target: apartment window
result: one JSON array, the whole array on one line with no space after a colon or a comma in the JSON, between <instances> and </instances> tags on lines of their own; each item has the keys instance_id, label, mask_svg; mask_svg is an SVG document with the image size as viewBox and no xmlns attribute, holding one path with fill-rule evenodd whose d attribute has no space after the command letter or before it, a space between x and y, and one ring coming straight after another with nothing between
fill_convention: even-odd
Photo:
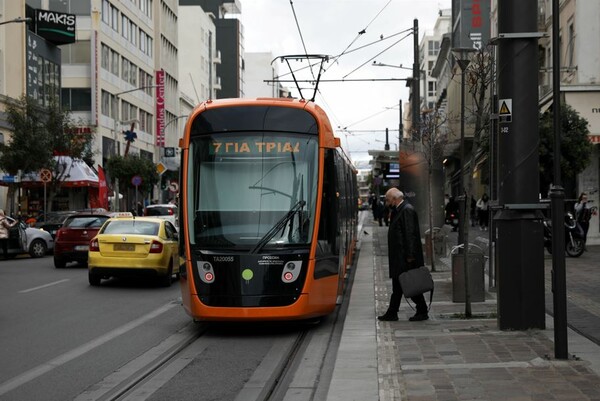
<instances>
[{"instance_id":1,"label":"apartment window","mask_svg":"<svg viewBox=\"0 0 600 401\"><path fill-rule=\"evenodd\" d=\"M111 68L110 72L117 76L119 76L119 54L115 51L111 49L110 51L111 55Z\"/></svg>"},{"instance_id":2,"label":"apartment window","mask_svg":"<svg viewBox=\"0 0 600 401\"><path fill-rule=\"evenodd\" d=\"M129 82L130 68L129 69L130 64L128 60L124 57L122 57L121 68L121 77L124 81Z\"/></svg>"},{"instance_id":3,"label":"apartment window","mask_svg":"<svg viewBox=\"0 0 600 401\"><path fill-rule=\"evenodd\" d=\"M130 70L129 79L129 83L134 86L137 86L137 76L138 74L136 65L132 63L130 63Z\"/></svg>"},{"instance_id":4,"label":"apartment window","mask_svg":"<svg viewBox=\"0 0 600 401\"><path fill-rule=\"evenodd\" d=\"M135 46L137 46L137 43L138 29L137 25L131 21L128 22L130 22L129 33L129 42Z\"/></svg>"},{"instance_id":5,"label":"apartment window","mask_svg":"<svg viewBox=\"0 0 600 401\"><path fill-rule=\"evenodd\" d=\"M152 123L153 119L153 115L141 109L139 110L140 130L149 134L153 134L153 127Z\"/></svg>"},{"instance_id":6,"label":"apartment window","mask_svg":"<svg viewBox=\"0 0 600 401\"><path fill-rule=\"evenodd\" d=\"M438 52L439 54L439 50L440 42L438 41L429 41L428 44L428 55L431 56L437 56Z\"/></svg>"},{"instance_id":7,"label":"apartment window","mask_svg":"<svg viewBox=\"0 0 600 401\"><path fill-rule=\"evenodd\" d=\"M128 39L129 35L129 29L130 25L129 20L125 15L122 15L122 22L121 26L122 26L121 32L123 37L126 39Z\"/></svg>"},{"instance_id":8,"label":"apartment window","mask_svg":"<svg viewBox=\"0 0 600 401\"><path fill-rule=\"evenodd\" d=\"M436 82L434 81L429 81L428 84L428 97L435 97L436 95Z\"/></svg>"},{"instance_id":9,"label":"apartment window","mask_svg":"<svg viewBox=\"0 0 600 401\"><path fill-rule=\"evenodd\" d=\"M101 97L101 114L113 118L117 118L117 101L116 96L106 91L102 90Z\"/></svg>"},{"instance_id":10,"label":"apartment window","mask_svg":"<svg viewBox=\"0 0 600 401\"><path fill-rule=\"evenodd\" d=\"M49 0L49 9L53 11L61 12L80 15L90 15L91 10L89 1L73 0Z\"/></svg>"},{"instance_id":11,"label":"apartment window","mask_svg":"<svg viewBox=\"0 0 600 401\"><path fill-rule=\"evenodd\" d=\"M119 18L118 19L119 15L118 9L113 6L111 6L111 26L114 30L118 32Z\"/></svg>"},{"instance_id":12,"label":"apartment window","mask_svg":"<svg viewBox=\"0 0 600 401\"><path fill-rule=\"evenodd\" d=\"M91 54L90 41L87 41L77 41L73 43L66 45L61 45L61 56L62 64L89 64L91 59Z\"/></svg>"},{"instance_id":13,"label":"apartment window","mask_svg":"<svg viewBox=\"0 0 600 401\"><path fill-rule=\"evenodd\" d=\"M568 35L569 35L568 39L567 56L567 66L572 67L574 64L574 56L575 36L574 25L572 21L571 21L568 26Z\"/></svg>"},{"instance_id":14,"label":"apartment window","mask_svg":"<svg viewBox=\"0 0 600 401\"><path fill-rule=\"evenodd\" d=\"M102 21L108 25L110 25L111 10L111 6L108 0L103 0L102 3Z\"/></svg>"},{"instance_id":15,"label":"apartment window","mask_svg":"<svg viewBox=\"0 0 600 401\"><path fill-rule=\"evenodd\" d=\"M61 92L62 107L66 109L72 111L91 111L91 88L63 88Z\"/></svg>"},{"instance_id":16,"label":"apartment window","mask_svg":"<svg viewBox=\"0 0 600 401\"><path fill-rule=\"evenodd\" d=\"M101 67L107 71L110 71L110 49L107 45L103 44L101 46Z\"/></svg>"}]
</instances>

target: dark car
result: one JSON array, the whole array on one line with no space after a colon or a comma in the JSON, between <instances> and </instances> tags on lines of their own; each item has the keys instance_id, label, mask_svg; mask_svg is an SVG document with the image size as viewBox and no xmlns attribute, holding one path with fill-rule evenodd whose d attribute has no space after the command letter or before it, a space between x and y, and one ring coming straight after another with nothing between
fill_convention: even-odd
<instances>
[{"instance_id":1,"label":"dark car","mask_svg":"<svg viewBox=\"0 0 600 401\"><path fill-rule=\"evenodd\" d=\"M68 262L75 262L87 264L90 239L94 238L106 220L117 215L132 215L128 212L118 213L102 211L99 212L82 212L69 216L64 222L61 228L57 231L54 246L54 264L56 268L64 268Z\"/></svg>"},{"instance_id":2,"label":"dark car","mask_svg":"<svg viewBox=\"0 0 600 401\"><path fill-rule=\"evenodd\" d=\"M35 224L35 227L46 231L51 234L52 238L56 238L56 233L63 224L66 219L70 216L77 213L76 211L57 211L55 212L49 212L39 218Z\"/></svg>"}]
</instances>

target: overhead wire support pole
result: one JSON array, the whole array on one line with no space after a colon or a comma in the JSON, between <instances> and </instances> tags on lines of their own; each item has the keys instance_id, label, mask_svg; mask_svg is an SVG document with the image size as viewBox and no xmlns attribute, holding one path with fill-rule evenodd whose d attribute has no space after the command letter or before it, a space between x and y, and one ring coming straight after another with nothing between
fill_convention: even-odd
<instances>
[{"instance_id":1,"label":"overhead wire support pole","mask_svg":"<svg viewBox=\"0 0 600 401\"><path fill-rule=\"evenodd\" d=\"M554 50L560 48L559 15L559 0L552 0L552 50L553 70L552 74L553 88L553 127L554 137L553 152L555 161L553 170L554 182L550 190L552 225L552 285L553 299L555 358L560 359L568 359L567 313L566 300L565 236L563 227L565 191L562 185L560 162L561 148L561 134L560 69L560 52Z\"/></svg>"}]
</instances>

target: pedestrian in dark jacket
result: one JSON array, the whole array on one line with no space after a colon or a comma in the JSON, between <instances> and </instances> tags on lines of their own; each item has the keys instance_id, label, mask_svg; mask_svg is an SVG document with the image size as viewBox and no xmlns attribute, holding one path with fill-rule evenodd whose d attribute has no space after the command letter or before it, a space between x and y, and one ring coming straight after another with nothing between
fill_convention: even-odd
<instances>
[{"instance_id":1,"label":"pedestrian in dark jacket","mask_svg":"<svg viewBox=\"0 0 600 401\"><path fill-rule=\"evenodd\" d=\"M386 192L386 203L390 206L391 216L388 234L389 276L392 280L392 293L386 313L377 318L383 321L398 321L398 312L403 292L399 280L399 275L404 272L424 265L424 260L417 213L413 207L404 200L404 194L395 187ZM410 298L416 305L416 314L408 319L412 321L428 320L428 313L427 304L423 294Z\"/></svg>"}]
</instances>

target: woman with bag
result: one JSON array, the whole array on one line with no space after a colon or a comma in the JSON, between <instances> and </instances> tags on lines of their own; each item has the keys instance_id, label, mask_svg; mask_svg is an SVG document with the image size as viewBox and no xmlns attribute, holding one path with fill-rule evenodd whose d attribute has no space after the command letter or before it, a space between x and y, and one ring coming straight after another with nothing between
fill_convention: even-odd
<instances>
[{"instance_id":1,"label":"woman with bag","mask_svg":"<svg viewBox=\"0 0 600 401\"><path fill-rule=\"evenodd\" d=\"M380 321L397 321L400 304L403 293L399 279L400 274L409 270L418 268L424 265L423 253L417 213L412 205L404 201L404 194L396 188L392 188L386 192L385 199L391 210L391 216L388 234L389 276L392 280L392 293L387 311L382 315L377 317ZM416 305L416 314L408 319L411 321L422 321L428 319L428 310L424 295L420 294L411 298Z\"/></svg>"},{"instance_id":2,"label":"woman with bag","mask_svg":"<svg viewBox=\"0 0 600 401\"><path fill-rule=\"evenodd\" d=\"M3 252L4 259L7 259L8 249L9 232L10 228L16 224L16 221L11 224L5 215L3 210L0 208L0 241Z\"/></svg>"}]
</instances>

